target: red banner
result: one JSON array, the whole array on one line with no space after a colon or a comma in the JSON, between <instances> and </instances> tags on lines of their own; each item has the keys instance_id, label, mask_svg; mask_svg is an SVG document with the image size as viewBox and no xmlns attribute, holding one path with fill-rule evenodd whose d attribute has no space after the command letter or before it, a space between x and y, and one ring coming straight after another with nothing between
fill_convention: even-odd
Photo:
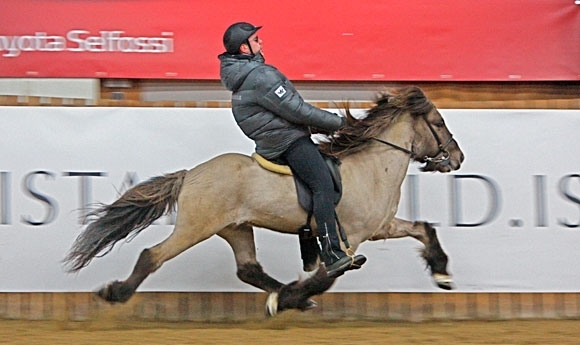
<instances>
[{"instance_id":1,"label":"red banner","mask_svg":"<svg viewBox=\"0 0 580 345\"><path fill-rule=\"evenodd\" d=\"M500 0L478 1L428 0L419 2L362 0L357 1L333 0L274 2L251 0L236 2L223 0L205 1L175 0L2 0L0 4L0 77L174 78L183 79L219 79L219 63L216 56L223 51L222 34L229 24L241 20L264 26L259 35L263 42L267 62L274 64L293 80L475 80L580 80L580 7L572 0Z\"/></svg>"}]
</instances>

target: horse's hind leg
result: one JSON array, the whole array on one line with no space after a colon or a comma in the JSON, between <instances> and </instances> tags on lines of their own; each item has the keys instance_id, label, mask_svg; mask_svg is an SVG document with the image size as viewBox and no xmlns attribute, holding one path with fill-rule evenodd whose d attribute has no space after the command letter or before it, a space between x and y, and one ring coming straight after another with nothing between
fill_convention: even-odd
<instances>
[{"instance_id":1,"label":"horse's hind leg","mask_svg":"<svg viewBox=\"0 0 580 345\"><path fill-rule=\"evenodd\" d=\"M110 303L129 301L141 283L152 273L162 266L163 263L173 258L194 245L210 237L213 233L204 232L199 229L193 229L192 227L180 226L178 219L178 223L170 236L162 242L155 246L142 251L138 259L130 276L125 281L115 281L108 284L95 293L99 296Z\"/></svg>"},{"instance_id":2,"label":"horse's hind leg","mask_svg":"<svg viewBox=\"0 0 580 345\"><path fill-rule=\"evenodd\" d=\"M391 238L398 238L410 236L418 240L424 244L423 257L426 261L435 282L439 288L449 290L453 288L452 280L447 271L448 257L443 250L437 236L436 231L429 222L412 222L404 220L395 217L391 222L386 225L381 231L374 234L370 239L371 241L380 240L385 240Z\"/></svg>"},{"instance_id":3,"label":"horse's hind leg","mask_svg":"<svg viewBox=\"0 0 580 345\"><path fill-rule=\"evenodd\" d=\"M233 250L238 269L237 274L238 278L248 284L270 293L267 303L266 310L269 315L273 316L279 311L290 309L295 309L306 310L316 307L317 303L309 299L311 297L320 294L330 288L334 281L326 275L326 270L318 270L317 274L303 281L297 282L293 282L287 285L281 283L265 273L256 258L256 254L253 229L251 225L245 224L236 227L230 227L222 230L217 234L227 241Z\"/></svg>"},{"instance_id":4,"label":"horse's hind leg","mask_svg":"<svg viewBox=\"0 0 580 345\"><path fill-rule=\"evenodd\" d=\"M145 279L150 274L156 270L153 258L150 249L144 249L141 253L137 262L131 274L127 280L123 281L115 281L108 284L96 292L97 295L107 301L113 303L119 302L123 303L129 300L133 295L138 287Z\"/></svg>"},{"instance_id":5,"label":"horse's hind leg","mask_svg":"<svg viewBox=\"0 0 580 345\"><path fill-rule=\"evenodd\" d=\"M257 260L253 229L251 225L247 224L243 224L236 227L229 227L220 231L218 235L226 240L233 250L237 267L237 275L239 279L248 284L267 292L272 292L279 291L284 284L276 280L265 273Z\"/></svg>"}]
</instances>

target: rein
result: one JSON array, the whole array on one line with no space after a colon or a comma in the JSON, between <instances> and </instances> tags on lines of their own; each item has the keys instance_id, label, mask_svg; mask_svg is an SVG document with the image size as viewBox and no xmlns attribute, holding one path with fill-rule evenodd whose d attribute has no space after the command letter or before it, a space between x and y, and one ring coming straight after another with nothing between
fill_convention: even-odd
<instances>
[{"instance_id":1,"label":"rein","mask_svg":"<svg viewBox=\"0 0 580 345\"><path fill-rule=\"evenodd\" d=\"M415 152L412 151L405 148L389 142L383 140L378 138L373 137L372 139L383 144L390 146L398 150L406 153L412 156L412 157L416 156Z\"/></svg>"},{"instance_id":2,"label":"rein","mask_svg":"<svg viewBox=\"0 0 580 345\"><path fill-rule=\"evenodd\" d=\"M424 161L431 163L439 164L444 165L448 164L450 159L450 154L446 149L453 139L452 134L449 138L443 145L440 139L430 123L428 121L425 115L422 116L436 141L438 145L439 151L433 157L425 156L423 158ZM408 154L412 157L417 157L417 154L413 151L397 145L378 138L373 137L372 139L383 144L390 146L398 150ZM441 153L442 155L441 157L437 158Z\"/></svg>"}]
</instances>

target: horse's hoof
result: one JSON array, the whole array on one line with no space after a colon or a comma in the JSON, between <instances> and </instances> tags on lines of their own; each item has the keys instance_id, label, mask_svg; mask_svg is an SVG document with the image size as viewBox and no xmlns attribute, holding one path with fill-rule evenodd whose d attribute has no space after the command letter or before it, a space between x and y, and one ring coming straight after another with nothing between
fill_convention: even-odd
<instances>
[{"instance_id":1,"label":"horse's hoof","mask_svg":"<svg viewBox=\"0 0 580 345\"><path fill-rule=\"evenodd\" d=\"M434 281L438 287L444 290L454 290L453 281L450 276L442 274L433 274L433 277Z\"/></svg>"},{"instance_id":2,"label":"horse's hoof","mask_svg":"<svg viewBox=\"0 0 580 345\"><path fill-rule=\"evenodd\" d=\"M278 300L279 294L276 292L274 292L269 294L266 301L265 310L266 317L273 317L277 315L278 307Z\"/></svg>"},{"instance_id":3,"label":"horse's hoof","mask_svg":"<svg viewBox=\"0 0 580 345\"><path fill-rule=\"evenodd\" d=\"M94 291L94 295L105 301L109 302L110 303L115 303L112 299L112 293L111 284L107 284L98 290Z\"/></svg>"},{"instance_id":4,"label":"horse's hoof","mask_svg":"<svg viewBox=\"0 0 580 345\"><path fill-rule=\"evenodd\" d=\"M306 304L304 310L309 310L317 308L318 306L317 302L311 299L308 299L306 302Z\"/></svg>"},{"instance_id":5,"label":"horse's hoof","mask_svg":"<svg viewBox=\"0 0 580 345\"><path fill-rule=\"evenodd\" d=\"M453 290L454 288L453 284L450 282L448 283L437 283L437 286L442 289L445 290Z\"/></svg>"},{"instance_id":6,"label":"horse's hoof","mask_svg":"<svg viewBox=\"0 0 580 345\"><path fill-rule=\"evenodd\" d=\"M96 290L95 295L104 300L112 304L117 303L124 303L128 301L135 291L123 283L118 281L114 281L106 285L97 291Z\"/></svg>"}]
</instances>

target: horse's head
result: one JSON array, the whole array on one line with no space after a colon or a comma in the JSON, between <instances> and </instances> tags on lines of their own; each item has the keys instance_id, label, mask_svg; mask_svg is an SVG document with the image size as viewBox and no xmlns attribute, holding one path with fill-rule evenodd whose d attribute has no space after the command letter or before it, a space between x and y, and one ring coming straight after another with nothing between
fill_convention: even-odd
<instances>
[{"instance_id":1,"label":"horse's head","mask_svg":"<svg viewBox=\"0 0 580 345\"><path fill-rule=\"evenodd\" d=\"M414 115L415 119L414 127L416 134L413 144L414 160L425 164L422 171L431 171L448 172L459 169L464 159L464 155L455 139L447 127L439 111L433 106L431 110L426 113Z\"/></svg>"},{"instance_id":2,"label":"horse's head","mask_svg":"<svg viewBox=\"0 0 580 345\"><path fill-rule=\"evenodd\" d=\"M380 94L374 107L368 110L366 116L360 119L354 118L347 107L346 112L348 125L320 144L321 150L328 154L340 157L359 152L372 142L377 141L381 142L409 154L414 160L425 164L422 171L431 171L448 172L459 169L464 159L463 153L447 128L441 115L437 109L429 100L420 88L414 86L410 86L386 91ZM413 130L411 147L405 148L380 138L387 128L391 127L393 123L401 120L404 116L412 122Z\"/></svg>"},{"instance_id":3,"label":"horse's head","mask_svg":"<svg viewBox=\"0 0 580 345\"><path fill-rule=\"evenodd\" d=\"M390 110L391 113L401 115L407 113L413 118L413 128L415 132L410 152L414 160L426 165L420 170L427 171L431 171L448 172L459 169L464 159L464 155L459 146L448 129L441 115L437 109L426 96L420 88L414 86L410 86L383 93L382 96L377 103L377 107L383 107Z\"/></svg>"}]
</instances>

